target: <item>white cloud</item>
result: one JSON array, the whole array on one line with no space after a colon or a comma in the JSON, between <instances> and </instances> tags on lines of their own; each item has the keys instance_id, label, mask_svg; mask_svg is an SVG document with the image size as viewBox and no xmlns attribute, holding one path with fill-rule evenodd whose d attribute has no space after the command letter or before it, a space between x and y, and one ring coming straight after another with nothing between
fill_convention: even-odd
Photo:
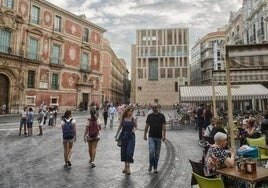
<instances>
[{"instance_id":1,"label":"white cloud","mask_svg":"<svg viewBox=\"0 0 268 188\"><path fill-rule=\"evenodd\" d=\"M135 43L136 39L135 37L136 29L147 28L162 28L166 27L170 28L179 27L190 27L190 43L192 46L194 42L207 33L215 31L220 27L224 26L228 21L230 11L237 11L241 6L243 0L112 0L56 0L47 0L67 10L79 15L84 13L90 21L103 27L108 30L105 36L110 41L112 46L118 57L125 58L127 64L130 64L131 50L131 44Z\"/></svg>"}]
</instances>

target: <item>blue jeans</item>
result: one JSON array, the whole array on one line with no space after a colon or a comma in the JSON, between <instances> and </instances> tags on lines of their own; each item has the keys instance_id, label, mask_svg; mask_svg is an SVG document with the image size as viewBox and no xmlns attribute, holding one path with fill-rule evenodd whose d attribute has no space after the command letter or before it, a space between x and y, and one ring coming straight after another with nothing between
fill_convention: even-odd
<instances>
[{"instance_id":1,"label":"blue jeans","mask_svg":"<svg viewBox=\"0 0 268 188\"><path fill-rule=\"evenodd\" d=\"M110 125L112 128L114 119L114 114L110 114Z\"/></svg>"},{"instance_id":2,"label":"blue jeans","mask_svg":"<svg viewBox=\"0 0 268 188\"><path fill-rule=\"evenodd\" d=\"M159 158L161 147L161 138L155 138L149 137L149 154L150 166L151 166L155 169L157 169L158 165Z\"/></svg>"}]
</instances>

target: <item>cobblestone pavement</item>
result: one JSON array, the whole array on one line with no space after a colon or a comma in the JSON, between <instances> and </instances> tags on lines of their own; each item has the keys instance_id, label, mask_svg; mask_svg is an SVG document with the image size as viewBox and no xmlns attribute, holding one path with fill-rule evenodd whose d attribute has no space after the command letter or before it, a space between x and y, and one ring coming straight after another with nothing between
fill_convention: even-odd
<instances>
[{"instance_id":1,"label":"cobblestone pavement","mask_svg":"<svg viewBox=\"0 0 268 188\"><path fill-rule=\"evenodd\" d=\"M198 144L198 136L195 130L188 128L184 128L181 130L168 130L167 135L168 141L162 144L161 154L159 164L160 165L159 174L152 174L147 171L148 165L148 144L143 139L143 130L145 123L145 117L138 117L138 123L139 129L136 133L136 148L134 157L135 161L131 167L132 175L126 176L121 173L123 165L120 161L120 150L113 138L117 127L109 128L111 127L103 128L101 132L101 139L98 145L96 160L97 168L91 169L88 163L88 155L87 146L83 141L83 133L87 116L87 112L78 112L74 114L74 118L78 120L77 133L78 139L74 145L72 159L72 169L68 170L63 168L63 149L61 141L61 128L58 126L52 128L45 125L44 135L28 137L18 136L18 117L14 116L4 117L0 117L0 145L1 149L0 156L0 187L6 188L13 187L25 188L48 187L80 187L113 188L128 187L133 188L154 187L185 188L190 187L191 173L192 171L188 159L199 160L201 155L201 150ZM34 123L34 134L38 134L37 123ZM166 114L171 111L163 111Z\"/></svg>"}]
</instances>

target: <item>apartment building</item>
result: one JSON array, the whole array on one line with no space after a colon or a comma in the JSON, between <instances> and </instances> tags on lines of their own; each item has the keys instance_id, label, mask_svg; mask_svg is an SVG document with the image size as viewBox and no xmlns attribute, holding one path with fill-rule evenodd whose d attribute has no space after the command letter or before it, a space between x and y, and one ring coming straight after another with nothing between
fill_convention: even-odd
<instances>
[{"instance_id":1,"label":"apartment building","mask_svg":"<svg viewBox=\"0 0 268 188\"><path fill-rule=\"evenodd\" d=\"M127 68L126 63L124 59L119 59L111 48L110 43L107 39L104 39L103 46L104 46L103 59L103 93L104 101L113 102L111 103L117 104L121 104L126 103L128 102L126 97L127 95L126 91L127 91L128 78L128 74L129 72Z\"/></svg>"},{"instance_id":2,"label":"apartment building","mask_svg":"<svg viewBox=\"0 0 268 188\"><path fill-rule=\"evenodd\" d=\"M223 42L224 44L225 38L225 29L219 29L218 31L209 33L199 40L196 43L192 49L191 58L192 59L191 66L191 84L196 85L210 85L212 84L213 76L213 70L221 70L225 69L224 58L220 47Z\"/></svg>"},{"instance_id":3,"label":"apartment building","mask_svg":"<svg viewBox=\"0 0 268 188\"><path fill-rule=\"evenodd\" d=\"M37 109L43 100L49 106L58 106L60 110L71 109L81 107L86 109L92 101L98 104L102 102L102 69L103 33L107 30L89 21L83 16L78 16L71 13L44 0L0 0L0 82L1 86L0 95L0 105L7 104L8 111L12 113L17 112L25 106L33 106Z\"/></svg>"},{"instance_id":4,"label":"apartment building","mask_svg":"<svg viewBox=\"0 0 268 188\"><path fill-rule=\"evenodd\" d=\"M132 103L146 104L153 103L157 103L167 107L178 101L178 93L179 85L188 85L190 81L189 54L189 28L175 28L173 29L142 29L136 31L136 44L132 46L132 69L131 78L132 82L131 99Z\"/></svg>"}]
</instances>

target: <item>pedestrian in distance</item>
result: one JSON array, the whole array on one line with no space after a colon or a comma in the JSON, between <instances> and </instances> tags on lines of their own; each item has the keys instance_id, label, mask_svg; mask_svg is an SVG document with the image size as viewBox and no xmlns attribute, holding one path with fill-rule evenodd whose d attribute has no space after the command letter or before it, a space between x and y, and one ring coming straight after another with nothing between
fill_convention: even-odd
<instances>
[{"instance_id":1,"label":"pedestrian in distance","mask_svg":"<svg viewBox=\"0 0 268 188\"><path fill-rule=\"evenodd\" d=\"M108 114L110 119L110 127L113 127L114 117L116 113L116 108L112 105L114 104L111 104L108 110Z\"/></svg>"},{"instance_id":2,"label":"pedestrian in distance","mask_svg":"<svg viewBox=\"0 0 268 188\"><path fill-rule=\"evenodd\" d=\"M27 136L26 128L27 122L27 107L24 107L23 111L21 111L20 116L20 122L19 135L21 135L22 127L24 128L24 135Z\"/></svg>"},{"instance_id":3,"label":"pedestrian in distance","mask_svg":"<svg viewBox=\"0 0 268 188\"><path fill-rule=\"evenodd\" d=\"M39 126L39 132L38 136L42 136L43 134L43 129L45 118L44 120L45 114L45 113L42 109L42 112L41 110L38 116L38 120L37 118Z\"/></svg>"},{"instance_id":4,"label":"pedestrian in distance","mask_svg":"<svg viewBox=\"0 0 268 188\"><path fill-rule=\"evenodd\" d=\"M6 108L7 108L6 104L3 104L1 107L1 115L6 116Z\"/></svg>"},{"instance_id":5,"label":"pedestrian in distance","mask_svg":"<svg viewBox=\"0 0 268 188\"><path fill-rule=\"evenodd\" d=\"M72 153L73 144L76 140L76 120L72 118L72 114L70 110L67 110L62 118L61 124L62 130L63 143L64 153L64 160L65 162L64 167L67 168L71 168L71 164L70 160Z\"/></svg>"},{"instance_id":6,"label":"pedestrian in distance","mask_svg":"<svg viewBox=\"0 0 268 188\"><path fill-rule=\"evenodd\" d=\"M108 116L108 110L106 105L103 110L103 114L104 124L106 128Z\"/></svg>"},{"instance_id":7,"label":"pedestrian in distance","mask_svg":"<svg viewBox=\"0 0 268 188\"><path fill-rule=\"evenodd\" d=\"M205 108L204 104L200 104L196 114L197 116L197 125L199 129L199 141L202 141L203 139L203 132L205 128L204 122L205 124Z\"/></svg>"},{"instance_id":8,"label":"pedestrian in distance","mask_svg":"<svg viewBox=\"0 0 268 188\"><path fill-rule=\"evenodd\" d=\"M154 173L158 173L158 165L161 148L162 139L164 142L166 139L166 120L164 115L158 111L158 107L157 103L152 105L152 110L153 112L147 116L146 124L144 132L144 140L147 140L147 133L149 128L149 138L148 142L149 148L149 166L148 171L151 172L153 167L154 169Z\"/></svg>"},{"instance_id":9,"label":"pedestrian in distance","mask_svg":"<svg viewBox=\"0 0 268 188\"><path fill-rule=\"evenodd\" d=\"M128 175L132 174L131 173L130 168L130 164L134 162L133 155L134 157L135 143L135 131L137 128L137 122L135 118L134 120L133 114L134 110L133 108L129 106L124 111L120 120L120 123L115 136L116 142L118 139L118 134L121 141L121 161L125 163L125 166L122 172ZM121 131L120 136L119 133L120 131Z\"/></svg>"},{"instance_id":10,"label":"pedestrian in distance","mask_svg":"<svg viewBox=\"0 0 268 188\"><path fill-rule=\"evenodd\" d=\"M101 125L97 115L97 113L95 109L91 109L90 113L91 117L88 120L85 130L84 135L84 139L85 143L88 143L89 159L89 163L90 163L92 168L96 167L95 162L96 153L98 141L100 140L100 135L99 131L101 130Z\"/></svg>"},{"instance_id":11,"label":"pedestrian in distance","mask_svg":"<svg viewBox=\"0 0 268 188\"><path fill-rule=\"evenodd\" d=\"M27 122L28 136L32 136L33 132L32 129L33 131L32 126L33 128L34 114L32 106L31 108L30 106L29 111L27 114Z\"/></svg>"}]
</instances>

